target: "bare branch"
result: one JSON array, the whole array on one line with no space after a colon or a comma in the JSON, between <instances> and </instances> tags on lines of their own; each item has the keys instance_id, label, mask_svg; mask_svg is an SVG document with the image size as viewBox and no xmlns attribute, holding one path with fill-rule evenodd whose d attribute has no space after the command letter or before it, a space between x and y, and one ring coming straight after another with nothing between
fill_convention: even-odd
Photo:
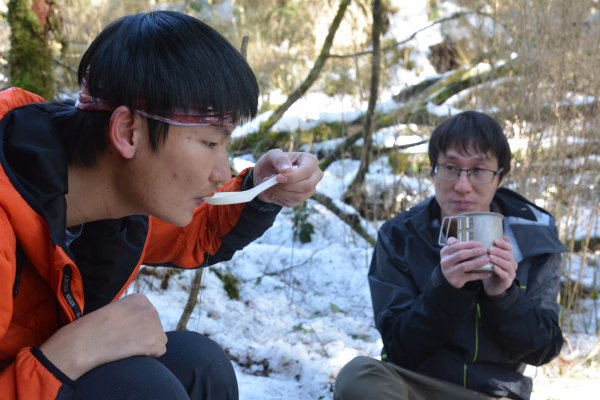
<instances>
[{"instance_id":1,"label":"bare branch","mask_svg":"<svg viewBox=\"0 0 600 400\"><path fill-rule=\"evenodd\" d=\"M268 120L261 124L260 129L263 132L270 130L289 108L294 103L303 96L317 79L327 59L336 33L351 0L342 0L339 7L336 15L330 27L329 31L322 48L320 54L313 67L304 81L299 87L294 90L282 105L278 107L268 119Z\"/></svg>"},{"instance_id":2,"label":"bare branch","mask_svg":"<svg viewBox=\"0 0 600 400\"><path fill-rule=\"evenodd\" d=\"M350 192L360 187L364 181L367 172L369 167L372 143L372 134L374 126L375 107L377 103L380 72L380 61L381 57L380 44L380 38L382 30L383 12L381 0L374 0L372 10L373 17L372 34L373 52L371 66L371 72L370 93L363 134L363 146L361 156L361 162L357 173L353 181L348 190Z\"/></svg>"},{"instance_id":3,"label":"bare branch","mask_svg":"<svg viewBox=\"0 0 600 400\"><path fill-rule=\"evenodd\" d=\"M414 32L407 38L384 47L381 49L383 52L388 51L405 44L414 39L415 39L418 34L436 25L452 20L458 19L466 16L473 15L479 15L490 16L490 15L480 10L475 10L473 11L460 11L453 14L449 16L437 19L428 25ZM361 52L349 54L330 54L329 57L332 58L342 59L349 58L354 58L363 56L368 55L373 53L373 49L369 49Z\"/></svg>"},{"instance_id":4,"label":"bare branch","mask_svg":"<svg viewBox=\"0 0 600 400\"><path fill-rule=\"evenodd\" d=\"M360 218L357 214L353 214L347 213L343 211L338 207L334 203L332 199L326 196L316 193L311 198L324 206L349 225L357 234L363 238L370 244L374 246L376 242L374 238L362 227Z\"/></svg>"},{"instance_id":5,"label":"bare branch","mask_svg":"<svg viewBox=\"0 0 600 400\"><path fill-rule=\"evenodd\" d=\"M180 331L182 330L186 330L187 324L192 313L197 303L197 299L199 294L202 281L203 275L205 268L200 268L195 270L189 295L185 306L179 321L177 325L176 330Z\"/></svg>"}]
</instances>

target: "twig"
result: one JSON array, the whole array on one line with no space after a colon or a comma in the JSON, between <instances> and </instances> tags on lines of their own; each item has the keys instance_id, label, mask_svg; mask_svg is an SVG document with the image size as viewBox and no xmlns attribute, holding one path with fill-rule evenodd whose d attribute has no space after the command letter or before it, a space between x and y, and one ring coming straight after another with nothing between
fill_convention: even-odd
<instances>
[{"instance_id":1,"label":"twig","mask_svg":"<svg viewBox=\"0 0 600 400\"><path fill-rule=\"evenodd\" d=\"M446 17L444 17L434 21L428 25L414 32L407 38L403 40L394 43L387 46L382 47L382 51L387 51L395 48L407 43L412 40L420 33L438 24L463 17L468 15L475 14L479 15L490 16L490 15L480 10L473 11L460 11ZM369 49L357 53L347 54L330 54L329 57L339 59L352 58L364 56L373 53L373 49Z\"/></svg>"},{"instance_id":2,"label":"twig","mask_svg":"<svg viewBox=\"0 0 600 400\"><path fill-rule=\"evenodd\" d=\"M281 269L275 271L265 272L261 275L248 279L243 280L240 282L245 283L252 282L267 276L277 276L281 274L292 270L305 265L312 261L315 255L319 253L322 250L318 250L313 253L301 263L292 265L285 268Z\"/></svg>"},{"instance_id":3,"label":"twig","mask_svg":"<svg viewBox=\"0 0 600 400\"><path fill-rule=\"evenodd\" d=\"M324 206L345 222L360 236L373 246L375 245L376 241L361 225L360 216L354 214L350 214L343 211L338 207L334 203L332 199L324 195L316 193L311 198Z\"/></svg>"},{"instance_id":4,"label":"twig","mask_svg":"<svg viewBox=\"0 0 600 400\"><path fill-rule=\"evenodd\" d=\"M304 81L289 96L283 104L279 106L267 120L261 124L260 131L265 132L270 130L290 107L294 103L303 96L317 79L328 57L334 38L349 4L351 0L342 0L335 17L329 29L329 31L317 60Z\"/></svg>"}]
</instances>

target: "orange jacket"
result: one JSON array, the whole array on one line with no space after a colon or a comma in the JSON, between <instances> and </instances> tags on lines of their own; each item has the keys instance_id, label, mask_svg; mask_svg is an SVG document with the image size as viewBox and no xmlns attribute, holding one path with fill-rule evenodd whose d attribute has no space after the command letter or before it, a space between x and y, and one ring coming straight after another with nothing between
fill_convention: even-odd
<instances>
[{"instance_id":1,"label":"orange jacket","mask_svg":"<svg viewBox=\"0 0 600 400\"><path fill-rule=\"evenodd\" d=\"M116 220L97 221L85 224L79 236L68 246L65 237L65 201L67 168L60 143L53 137L54 127L40 105L23 105L44 102L40 97L20 89L13 88L0 92L0 225L0 395L3 400L15 399L50 400L70 391L71 381L47 360L37 348L60 327L119 298L135 277L141 265L173 265L184 268L196 268L231 258L233 253L261 235L273 223L278 208L260 209L246 204L216 207L205 204L196 209L192 223L183 228L178 228L152 217L134 216ZM249 169L225 185L225 190L240 190ZM22 268L17 276L17 251L19 247L25 255Z\"/></svg>"}]
</instances>

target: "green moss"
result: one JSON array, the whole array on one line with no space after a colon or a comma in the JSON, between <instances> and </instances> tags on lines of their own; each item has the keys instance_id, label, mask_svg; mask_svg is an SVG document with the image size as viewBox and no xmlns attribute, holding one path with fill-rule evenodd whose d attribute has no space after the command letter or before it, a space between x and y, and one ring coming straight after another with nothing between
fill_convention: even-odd
<instances>
[{"instance_id":1,"label":"green moss","mask_svg":"<svg viewBox=\"0 0 600 400\"><path fill-rule=\"evenodd\" d=\"M8 21L11 28L11 33L10 37L11 47L9 58L9 67L12 86L17 86L36 93L49 100L54 96L53 83L53 63L51 50L49 46L47 35L38 18L33 12L31 0L11 0L8 4Z\"/></svg>"},{"instance_id":2,"label":"green moss","mask_svg":"<svg viewBox=\"0 0 600 400\"><path fill-rule=\"evenodd\" d=\"M311 242L314 231L314 227L309 221L309 217L314 211L313 209L308 207L307 202L305 202L298 206L293 209L293 236L294 240L298 240L302 243L307 243Z\"/></svg>"},{"instance_id":3,"label":"green moss","mask_svg":"<svg viewBox=\"0 0 600 400\"><path fill-rule=\"evenodd\" d=\"M409 175L413 175L421 173L428 164L426 156L417 154L413 154L397 152L392 152L388 154L388 159L394 173L397 174Z\"/></svg>"},{"instance_id":4,"label":"green moss","mask_svg":"<svg viewBox=\"0 0 600 400\"><path fill-rule=\"evenodd\" d=\"M330 123L323 123L311 129L302 132L302 136L301 139L303 144L314 142L320 142L328 140L345 136L347 135L345 128L343 124L339 122L332 122Z\"/></svg>"},{"instance_id":5,"label":"green moss","mask_svg":"<svg viewBox=\"0 0 600 400\"><path fill-rule=\"evenodd\" d=\"M301 131L285 132L263 131L245 136L232 142L230 146L235 153L251 153L257 157L263 154L270 149L275 148L281 148L285 149L289 148L293 141L292 148L298 148L303 145L319 142L335 138L344 137L347 133L344 124L337 122L332 123L323 123L311 129Z\"/></svg>"},{"instance_id":6,"label":"green moss","mask_svg":"<svg viewBox=\"0 0 600 400\"><path fill-rule=\"evenodd\" d=\"M232 274L228 271L222 272L218 270L213 269L218 278L223 282L223 286L229 298L233 300L240 300L239 284L239 280Z\"/></svg>"},{"instance_id":7,"label":"green moss","mask_svg":"<svg viewBox=\"0 0 600 400\"><path fill-rule=\"evenodd\" d=\"M390 126L392 126L399 123L399 120L398 115L392 112L386 115L382 114L376 114L375 119L376 128L380 128Z\"/></svg>"}]
</instances>

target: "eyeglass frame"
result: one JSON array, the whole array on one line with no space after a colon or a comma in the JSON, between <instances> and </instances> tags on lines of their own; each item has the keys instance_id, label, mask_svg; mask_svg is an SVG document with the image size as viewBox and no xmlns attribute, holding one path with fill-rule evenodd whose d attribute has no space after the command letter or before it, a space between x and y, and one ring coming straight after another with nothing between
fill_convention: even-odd
<instances>
[{"instance_id":1,"label":"eyeglass frame","mask_svg":"<svg viewBox=\"0 0 600 400\"><path fill-rule=\"evenodd\" d=\"M489 184L493 182L495 177L501 174L504 170L504 168L500 168L497 170L493 170L485 168L478 168L462 169L451 165L445 164L436 164L432 170L432 175L444 181L454 181L458 180L463 172L465 172L468 180L470 183L478 185L484 185ZM476 182L471 179L471 173L476 170L491 172L494 174L489 182ZM438 172L440 166L453 168L457 170L456 177L452 179L443 178L439 176Z\"/></svg>"}]
</instances>

